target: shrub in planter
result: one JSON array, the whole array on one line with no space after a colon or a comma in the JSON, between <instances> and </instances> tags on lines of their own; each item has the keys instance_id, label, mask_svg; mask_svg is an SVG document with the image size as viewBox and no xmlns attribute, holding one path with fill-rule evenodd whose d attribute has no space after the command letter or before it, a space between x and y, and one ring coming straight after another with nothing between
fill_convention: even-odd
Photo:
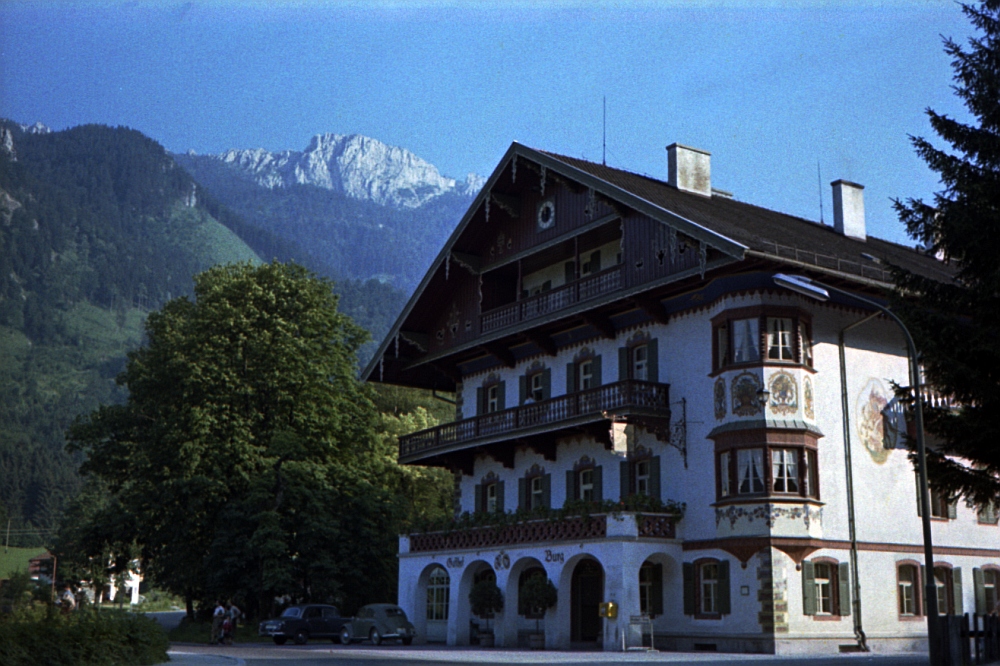
<instances>
[{"instance_id":1,"label":"shrub in planter","mask_svg":"<svg viewBox=\"0 0 1000 666\"><path fill-rule=\"evenodd\" d=\"M489 620L493 618L496 613L503 610L504 602L502 593L494 579L485 579L476 583L470 592L469 599L472 613L486 620L487 626L486 630L480 634L481 645L485 644L483 639L488 636L485 643L489 643L493 636L492 631L489 627Z\"/></svg>"},{"instance_id":2,"label":"shrub in planter","mask_svg":"<svg viewBox=\"0 0 1000 666\"><path fill-rule=\"evenodd\" d=\"M556 588L546 575L540 572L536 572L525 580L519 590L518 613L527 618L534 618L536 622L536 632L532 637L532 647L544 646L543 642L539 645L539 640L534 636L542 636L539 625L539 621L545 614L547 610L555 606L558 597Z\"/></svg>"}]
</instances>

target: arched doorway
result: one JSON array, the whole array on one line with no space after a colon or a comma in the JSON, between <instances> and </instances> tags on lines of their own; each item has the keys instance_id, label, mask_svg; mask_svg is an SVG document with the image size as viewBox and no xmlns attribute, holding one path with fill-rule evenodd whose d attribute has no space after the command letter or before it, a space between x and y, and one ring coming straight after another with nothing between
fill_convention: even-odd
<instances>
[{"instance_id":1,"label":"arched doorway","mask_svg":"<svg viewBox=\"0 0 1000 666\"><path fill-rule=\"evenodd\" d=\"M599 613L599 606L603 600L604 586L604 570L596 560L588 558L580 561L574 569L571 580L571 641L575 643L596 643L601 637L602 622Z\"/></svg>"},{"instance_id":2,"label":"arched doorway","mask_svg":"<svg viewBox=\"0 0 1000 666\"><path fill-rule=\"evenodd\" d=\"M429 571L426 587L426 596L425 617L426 625L425 634L427 642L447 642L447 636L450 601L450 576L442 566L436 565Z\"/></svg>"}]
</instances>

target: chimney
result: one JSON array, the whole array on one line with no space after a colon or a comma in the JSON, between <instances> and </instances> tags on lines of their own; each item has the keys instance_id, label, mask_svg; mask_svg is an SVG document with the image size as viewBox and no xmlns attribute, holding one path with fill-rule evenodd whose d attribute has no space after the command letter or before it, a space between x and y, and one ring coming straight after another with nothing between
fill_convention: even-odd
<instances>
[{"instance_id":1,"label":"chimney","mask_svg":"<svg viewBox=\"0 0 1000 666\"><path fill-rule=\"evenodd\" d=\"M845 180L836 180L831 183L833 190L834 224L836 231L848 237L866 241L866 232L863 193L864 186Z\"/></svg>"},{"instance_id":2,"label":"chimney","mask_svg":"<svg viewBox=\"0 0 1000 666\"><path fill-rule=\"evenodd\" d=\"M688 147L675 143L667 146L668 158L668 184L680 190L697 194L708 197L712 197L710 165L710 153L699 149Z\"/></svg>"}]
</instances>

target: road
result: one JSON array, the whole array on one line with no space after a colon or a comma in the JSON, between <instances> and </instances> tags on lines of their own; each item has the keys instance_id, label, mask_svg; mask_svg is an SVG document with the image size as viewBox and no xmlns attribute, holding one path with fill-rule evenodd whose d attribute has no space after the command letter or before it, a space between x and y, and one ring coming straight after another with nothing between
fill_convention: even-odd
<instances>
[{"instance_id":1,"label":"road","mask_svg":"<svg viewBox=\"0 0 1000 666\"><path fill-rule=\"evenodd\" d=\"M926 666L928 658L922 654L883 655L850 654L816 658L777 657L770 655L646 652L613 653L603 652L570 652L467 648L380 646L343 646L327 644L279 647L267 645L220 647L184 644L172 646L170 666L288 666L292 664L310 666L385 666L389 664L420 666L453 666L457 664L473 664L480 666L519 664L538 666L553 664L583 664L587 666L617 666L623 664L667 663L678 664L700 664L719 666L789 666L808 662L809 666Z\"/></svg>"}]
</instances>

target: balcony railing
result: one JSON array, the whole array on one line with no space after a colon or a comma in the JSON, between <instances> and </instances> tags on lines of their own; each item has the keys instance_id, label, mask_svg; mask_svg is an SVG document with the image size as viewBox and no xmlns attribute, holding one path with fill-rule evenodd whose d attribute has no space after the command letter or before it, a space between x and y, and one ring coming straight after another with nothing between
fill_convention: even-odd
<instances>
[{"instance_id":1,"label":"balcony railing","mask_svg":"<svg viewBox=\"0 0 1000 666\"><path fill-rule=\"evenodd\" d=\"M883 444L886 449L899 448L905 448L905 443L902 434L912 439L916 437L915 417L912 406L897 395L890 400L882 410L883 424ZM937 409L958 410L962 405L951 397L943 395L937 391L935 387L922 384L920 388L921 403L925 409ZM911 386L908 390L912 400L914 392ZM932 437L930 443L934 443Z\"/></svg>"},{"instance_id":2,"label":"balcony railing","mask_svg":"<svg viewBox=\"0 0 1000 666\"><path fill-rule=\"evenodd\" d=\"M576 541L607 538L607 516L603 514L576 516L553 520L533 520L506 525L475 527L443 532L415 533L409 535L409 551L416 552L487 549L561 541ZM635 516L634 530L629 529L622 536L661 539L676 539L676 524L680 517L675 514L622 514Z\"/></svg>"},{"instance_id":3,"label":"balcony railing","mask_svg":"<svg viewBox=\"0 0 1000 666\"><path fill-rule=\"evenodd\" d=\"M485 333L556 312L577 303L582 302L619 290L622 282L622 266L618 265L604 271L584 277L552 290L535 295L523 300L493 309L481 315L481 332Z\"/></svg>"},{"instance_id":4,"label":"balcony railing","mask_svg":"<svg viewBox=\"0 0 1000 666\"><path fill-rule=\"evenodd\" d=\"M535 403L526 404L502 411L481 415L399 437L399 453L401 462L456 445L499 436L515 435L544 426L552 426L590 416L599 416L605 412L620 412L639 411L669 418L669 385L635 380L625 380Z\"/></svg>"}]
</instances>

